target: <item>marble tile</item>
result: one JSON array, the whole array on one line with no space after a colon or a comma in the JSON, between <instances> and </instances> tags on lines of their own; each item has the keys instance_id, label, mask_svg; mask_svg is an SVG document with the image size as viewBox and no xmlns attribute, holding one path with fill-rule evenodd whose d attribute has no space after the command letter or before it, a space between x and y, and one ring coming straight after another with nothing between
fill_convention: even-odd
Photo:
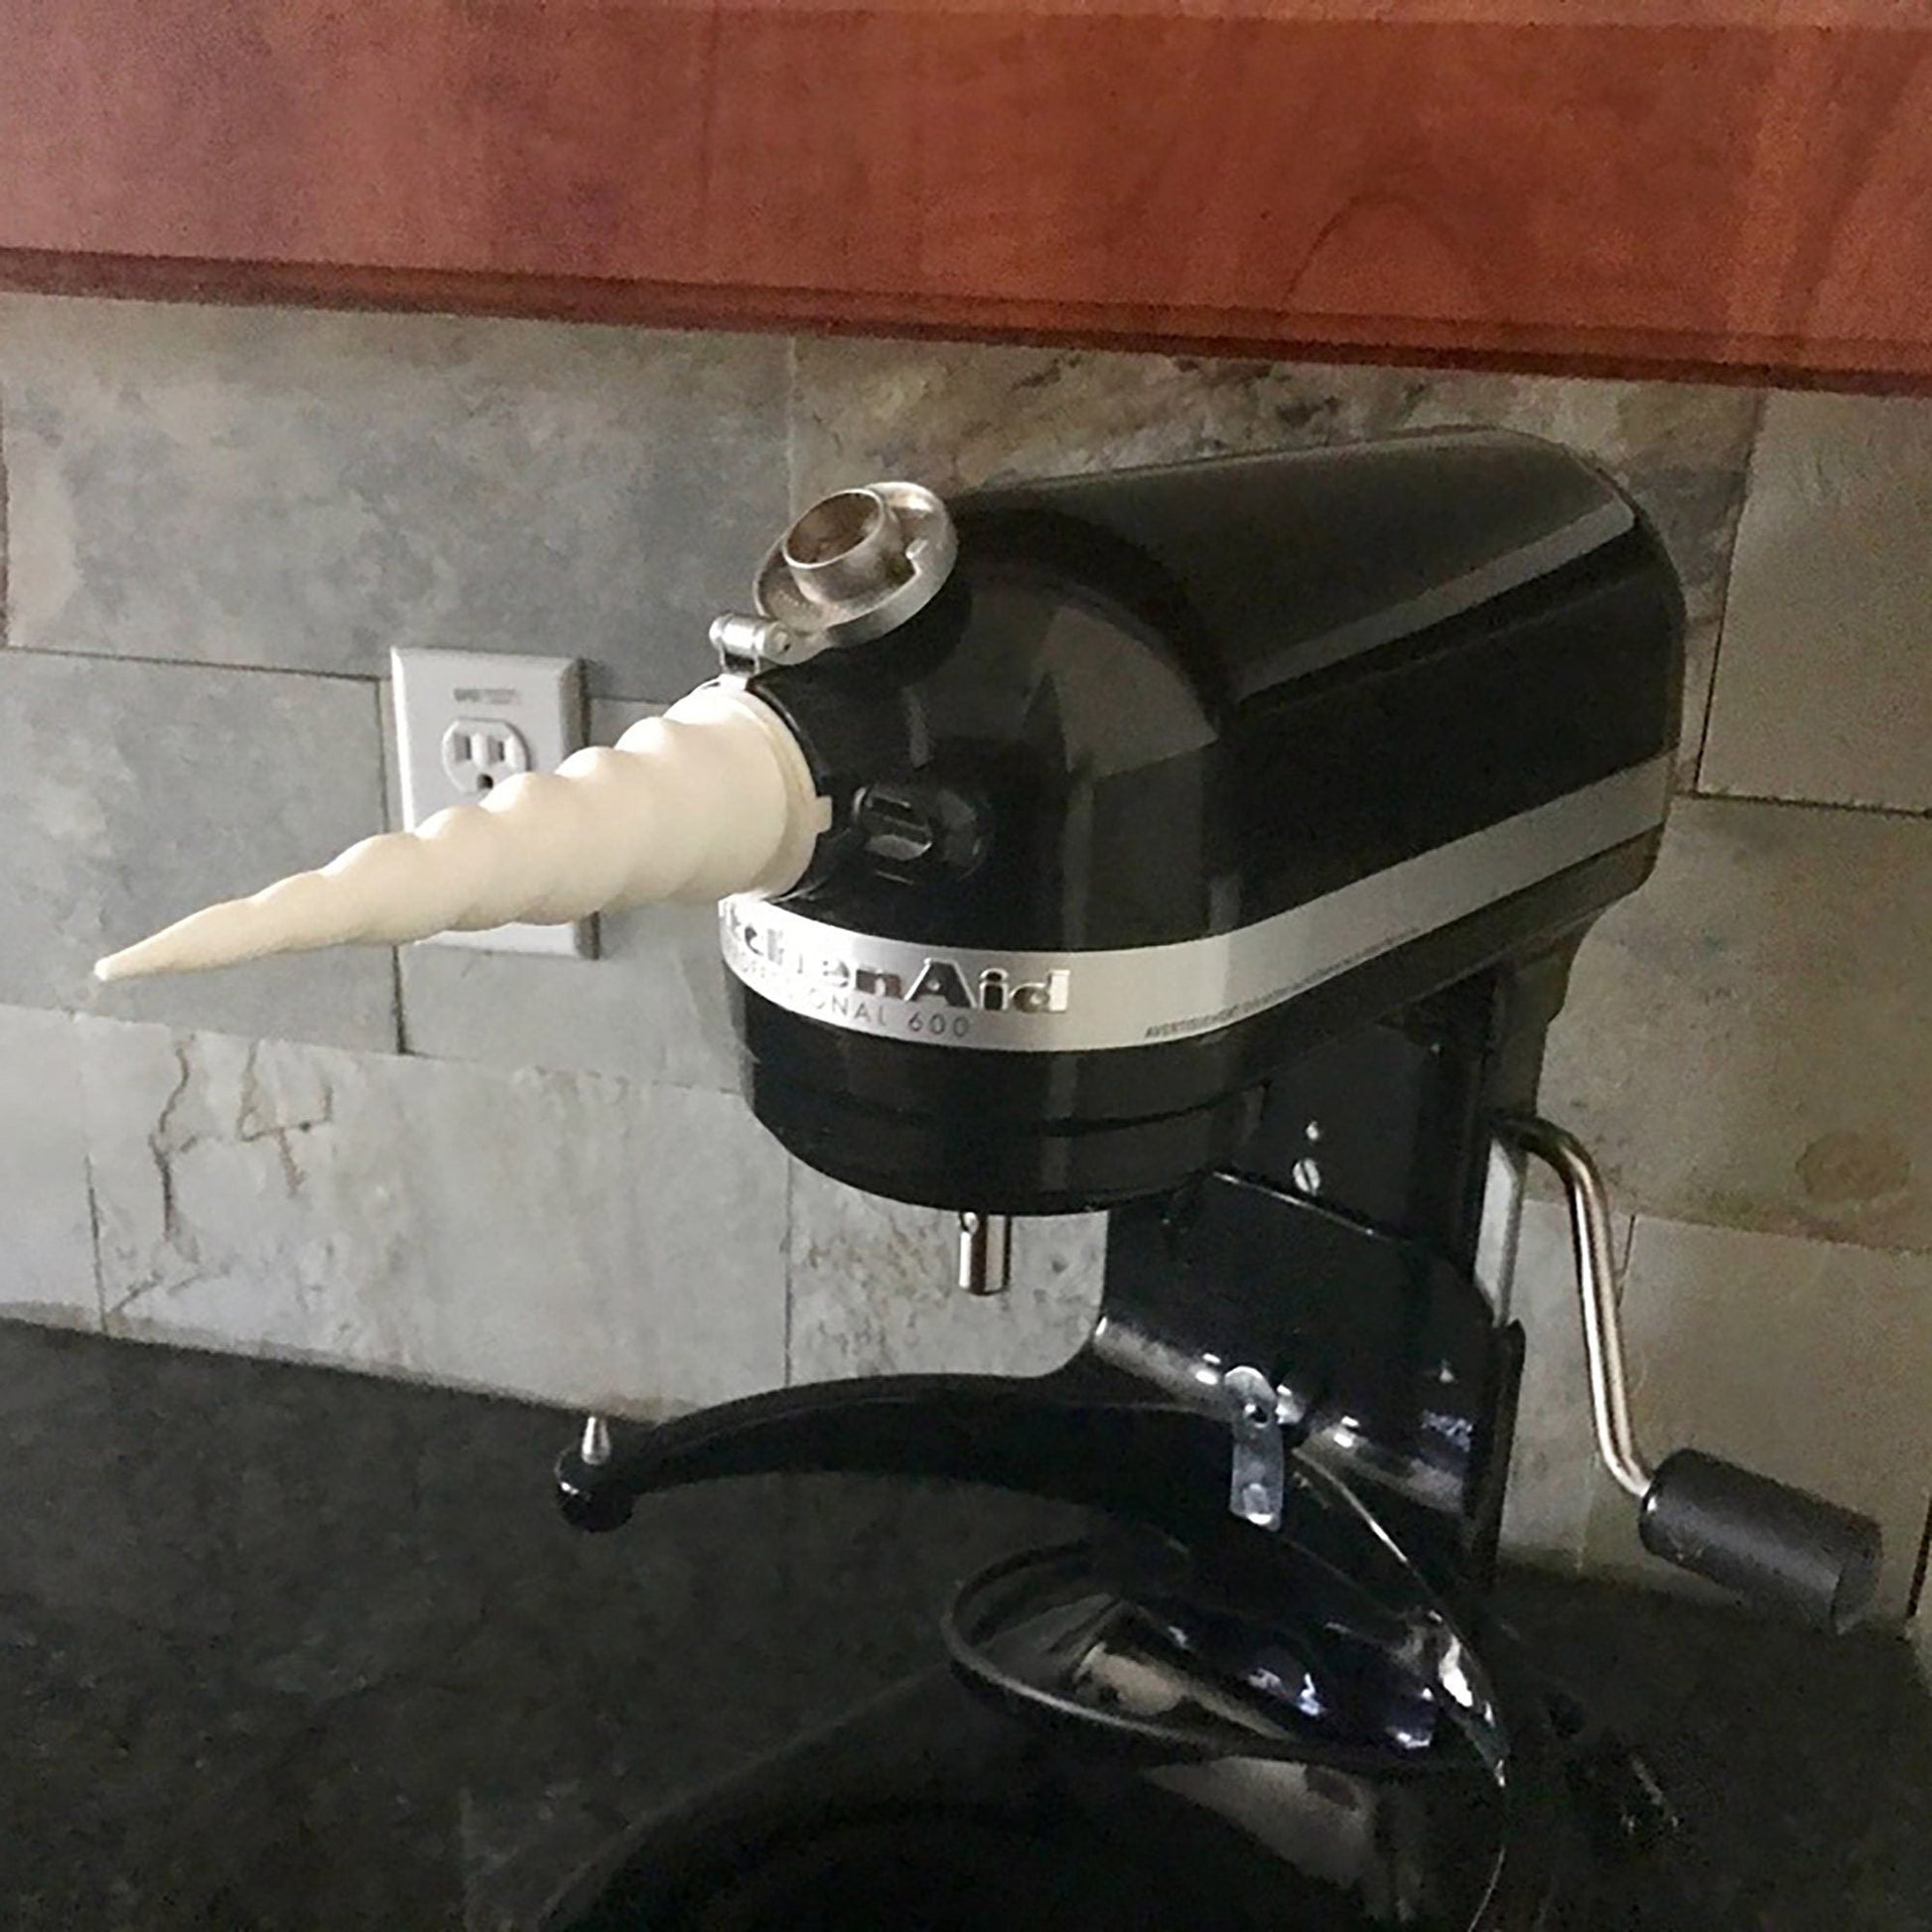
<instances>
[{"instance_id":1,"label":"marble tile","mask_svg":"<svg viewBox=\"0 0 1932 1932\"><path fill-rule=\"evenodd\" d=\"M1503 1544L1512 1554L1569 1572L1581 1564L1598 1475L1579 1300L1566 1211L1555 1203L1530 1199L1524 1206L1512 1297L1512 1313L1526 1329L1527 1351L1503 1528ZM1619 1262L1628 1243L1631 1217L1621 1216L1615 1228Z\"/></svg>"},{"instance_id":2,"label":"marble tile","mask_svg":"<svg viewBox=\"0 0 1932 1932\"><path fill-rule=\"evenodd\" d=\"M72 1019L62 1014L0 1005L0 1316L89 1329L99 1324L77 1035Z\"/></svg>"},{"instance_id":3,"label":"marble tile","mask_svg":"<svg viewBox=\"0 0 1932 1932\"><path fill-rule=\"evenodd\" d=\"M1541 1104L1593 1148L1623 1203L1666 1217L1898 1249L1932 1250L1932 1013L1917 964L1932 956L1932 824L1878 815L1685 797L1676 803L1656 874L1599 921L1579 954L1568 1006L1552 1032Z\"/></svg>"},{"instance_id":4,"label":"marble tile","mask_svg":"<svg viewBox=\"0 0 1932 1932\"><path fill-rule=\"evenodd\" d=\"M412 1053L496 1064L607 1073L655 1084L729 1091L737 1087L737 1049L728 1012L714 907L671 904L600 918L598 958L588 961L426 945L404 947L399 955L404 1033ZM606 700L592 706L592 742L608 745L653 707Z\"/></svg>"},{"instance_id":5,"label":"marble tile","mask_svg":"<svg viewBox=\"0 0 1932 1932\"><path fill-rule=\"evenodd\" d=\"M947 1213L902 1205L855 1190L793 1163L789 1260L790 1381L800 1383L874 1374L940 1372L1041 1374L1064 1363L1084 1340L1097 1313L1104 1257L1104 1217L1097 1214L1016 1222L1012 1287L1005 1296L981 1299L961 1293L953 1285L955 1220Z\"/></svg>"},{"instance_id":6,"label":"marble tile","mask_svg":"<svg viewBox=\"0 0 1932 1932\"><path fill-rule=\"evenodd\" d=\"M600 919L599 958L590 961L430 946L404 948L400 958L405 1034L411 1052L433 1057L612 1074L660 1085L732 1092L737 1084L736 1048L729 1021L714 907L678 905Z\"/></svg>"},{"instance_id":7,"label":"marble tile","mask_svg":"<svg viewBox=\"0 0 1932 1932\"><path fill-rule=\"evenodd\" d=\"M1926 597L1926 559L1932 552L1932 400L1779 393L1768 400L1750 471L1700 786L1720 792L1932 811L1932 624Z\"/></svg>"},{"instance_id":8,"label":"marble tile","mask_svg":"<svg viewBox=\"0 0 1932 1932\"><path fill-rule=\"evenodd\" d=\"M489 320L140 305L18 296L0 298L0 393L7 410L13 642L33 647L379 675L392 645L569 652L589 659L593 689L629 697L669 699L706 672L709 618L744 598L752 569L783 518L786 345L780 340Z\"/></svg>"},{"instance_id":9,"label":"marble tile","mask_svg":"<svg viewBox=\"0 0 1932 1932\"><path fill-rule=\"evenodd\" d=\"M1636 1429L1653 1461L1679 1446L1702 1449L1867 1512L1881 1524L1888 1542L1880 1604L1895 1617L1906 1605L1932 1485L1932 1259L1639 1216L1632 1240L1622 1297ZM1591 1514L1586 1554L1590 1567L1668 1580L1672 1574L1640 1552L1630 1500L1602 1484Z\"/></svg>"},{"instance_id":10,"label":"marble tile","mask_svg":"<svg viewBox=\"0 0 1932 1932\"><path fill-rule=\"evenodd\" d=\"M209 974L98 987L89 976L94 959L208 901L255 890L283 874L321 863L380 825L381 795L374 690L353 681L0 651L0 714L8 720L8 755L0 762L0 1000L243 1033L269 1033L348 1046L385 1046L395 1039L393 964L387 948L279 959Z\"/></svg>"},{"instance_id":11,"label":"marble tile","mask_svg":"<svg viewBox=\"0 0 1932 1932\"><path fill-rule=\"evenodd\" d=\"M1335 368L1031 347L805 338L796 344L792 425L793 493L799 505L831 489L884 475L908 475L944 492L1015 478L1127 467L1236 452L1344 443L1381 433L1400 421L1406 391L1425 378L1365 365Z\"/></svg>"},{"instance_id":12,"label":"marble tile","mask_svg":"<svg viewBox=\"0 0 1932 1932\"><path fill-rule=\"evenodd\" d=\"M792 430L794 499L885 474L908 474L944 491L1007 479L1265 450L1325 446L1416 428L1487 423L1552 438L1592 457L1622 481L1652 514L1685 580L1690 621L1684 742L1687 778L1700 742L1730 549L1760 398L1754 391L1708 386L1238 361L963 345L802 340L797 348Z\"/></svg>"},{"instance_id":13,"label":"marble tile","mask_svg":"<svg viewBox=\"0 0 1932 1932\"><path fill-rule=\"evenodd\" d=\"M622 1413L706 1404L781 1383L784 1372L785 1163L734 1099L577 1075L506 1071L88 1022L83 1062L98 1218L103 1303L109 1332L353 1365Z\"/></svg>"}]
</instances>

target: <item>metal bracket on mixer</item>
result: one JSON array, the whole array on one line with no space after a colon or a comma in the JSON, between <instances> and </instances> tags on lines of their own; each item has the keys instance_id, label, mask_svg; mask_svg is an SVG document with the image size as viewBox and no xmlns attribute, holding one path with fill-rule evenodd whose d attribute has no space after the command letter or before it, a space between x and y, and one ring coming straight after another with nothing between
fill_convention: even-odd
<instances>
[{"instance_id":1,"label":"metal bracket on mixer","mask_svg":"<svg viewBox=\"0 0 1932 1932\"><path fill-rule=\"evenodd\" d=\"M1089 1345L1100 1358L1152 1384L1191 1408L1222 1419L1230 1435L1228 1509L1237 1519L1271 1531L1281 1528L1285 1503L1290 1431L1300 1431L1307 1422L1308 1407L1288 1386L1278 1386L1260 1367L1244 1364L1222 1369L1217 1358L1177 1347L1117 1314L1102 1314Z\"/></svg>"},{"instance_id":2,"label":"metal bracket on mixer","mask_svg":"<svg viewBox=\"0 0 1932 1932\"><path fill-rule=\"evenodd\" d=\"M1239 1519L1272 1531L1281 1527L1285 1499L1287 1454L1282 1426L1287 1419L1281 1397L1267 1376L1253 1366L1238 1366L1224 1372L1219 1385L1230 1406L1229 1422L1232 1438L1229 1509Z\"/></svg>"}]
</instances>

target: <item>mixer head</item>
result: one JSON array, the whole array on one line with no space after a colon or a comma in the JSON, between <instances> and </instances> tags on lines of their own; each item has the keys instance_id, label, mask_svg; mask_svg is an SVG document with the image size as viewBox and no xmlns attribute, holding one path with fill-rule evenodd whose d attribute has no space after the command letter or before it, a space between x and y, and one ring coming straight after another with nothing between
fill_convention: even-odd
<instances>
[{"instance_id":1,"label":"mixer head","mask_svg":"<svg viewBox=\"0 0 1932 1932\"><path fill-rule=\"evenodd\" d=\"M800 516L757 572L757 613L714 625L726 673L621 743L401 834L366 842L325 870L201 914L101 964L109 978L354 939L384 943L513 920L562 920L669 897L717 898L753 1109L803 1160L872 1192L983 1214L1071 1211L1159 1192L1226 1157L1283 1057L1579 930L1649 868L1668 792L1681 664L1682 604L1661 545L1616 487L1571 455L1522 437L1460 432L1334 452L1242 459L974 492L947 503L909 483L838 491ZM998 1221L981 1222L973 1279L998 1274Z\"/></svg>"}]
</instances>

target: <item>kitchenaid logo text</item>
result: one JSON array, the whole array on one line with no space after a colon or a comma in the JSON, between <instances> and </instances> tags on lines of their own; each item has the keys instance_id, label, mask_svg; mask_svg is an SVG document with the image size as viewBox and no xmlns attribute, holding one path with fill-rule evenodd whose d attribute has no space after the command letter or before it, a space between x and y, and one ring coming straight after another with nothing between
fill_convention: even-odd
<instances>
[{"instance_id":1,"label":"kitchenaid logo text","mask_svg":"<svg viewBox=\"0 0 1932 1932\"><path fill-rule=\"evenodd\" d=\"M1592 857L1657 829L1669 791L1673 760L1661 755L1327 892L1230 929L1154 945L1057 951L941 949L855 931L755 897L723 901L720 948L733 975L778 1007L851 1030L990 1052L1110 1052L1208 1035L1241 1025L1339 975L1532 888Z\"/></svg>"},{"instance_id":2,"label":"kitchenaid logo text","mask_svg":"<svg viewBox=\"0 0 1932 1932\"><path fill-rule=\"evenodd\" d=\"M860 934L849 957L792 938L776 926L761 923L732 900L724 906L724 933L729 962L748 984L780 998L779 1003L808 1014L881 1030L959 1039L969 1038L974 1018L981 1014L1051 1015L1069 1011L1071 972L1055 968L1036 978L1022 978L1003 966L969 968L942 953L918 954L917 968L903 971L865 961Z\"/></svg>"}]
</instances>

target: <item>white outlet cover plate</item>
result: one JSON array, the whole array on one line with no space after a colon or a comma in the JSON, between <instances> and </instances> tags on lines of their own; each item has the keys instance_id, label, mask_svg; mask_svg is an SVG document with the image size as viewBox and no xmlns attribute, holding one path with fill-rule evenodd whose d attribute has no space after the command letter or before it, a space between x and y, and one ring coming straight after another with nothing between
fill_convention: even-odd
<instances>
[{"instance_id":1,"label":"white outlet cover plate","mask_svg":"<svg viewBox=\"0 0 1932 1932\"><path fill-rule=\"evenodd\" d=\"M585 743L583 678L579 659L435 649L397 649L390 652L401 813L406 830L449 806L477 802L481 792L459 786L446 764L445 746L452 726L462 722L474 728L506 727L527 747L529 768L551 770ZM421 943L481 950L594 957L593 922L564 925L509 924L483 931L446 933Z\"/></svg>"}]
</instances>

